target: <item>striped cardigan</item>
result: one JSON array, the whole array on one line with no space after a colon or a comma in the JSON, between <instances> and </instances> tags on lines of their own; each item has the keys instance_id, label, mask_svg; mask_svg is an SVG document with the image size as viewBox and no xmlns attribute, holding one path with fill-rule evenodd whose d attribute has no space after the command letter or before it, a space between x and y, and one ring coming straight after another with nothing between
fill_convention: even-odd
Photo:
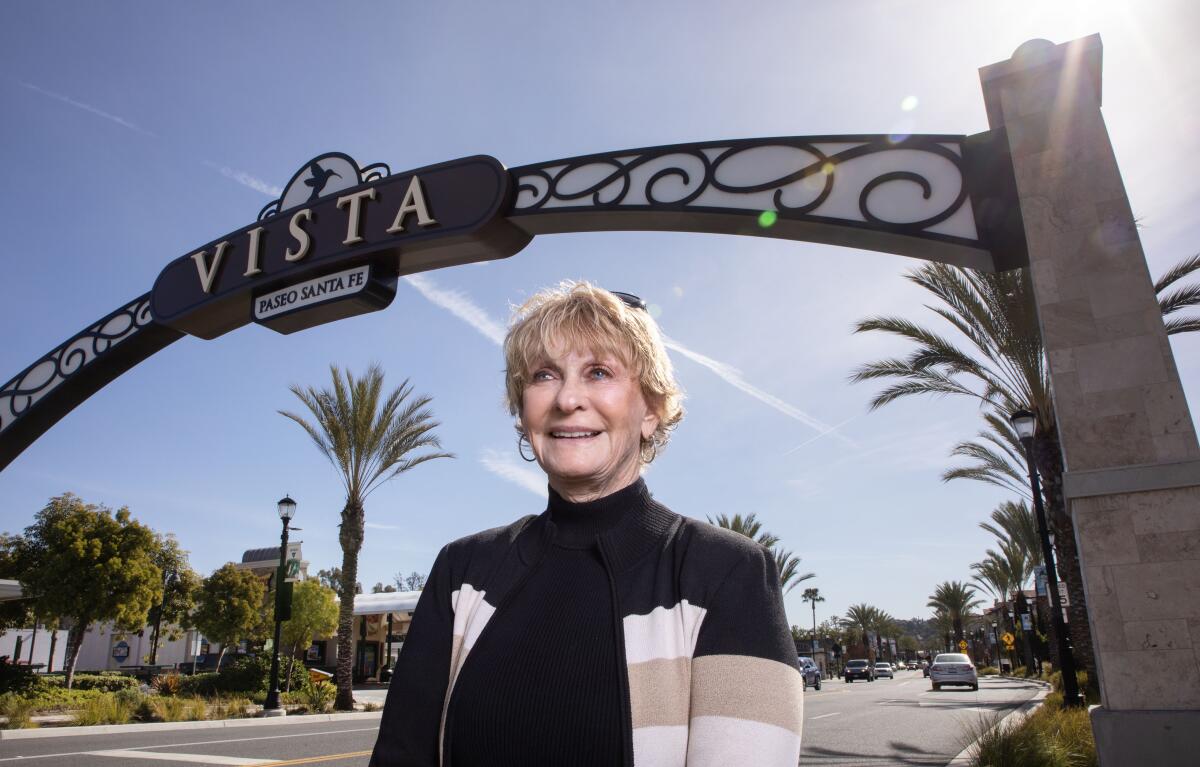
<instances>
[{"instance_id":1,"label":"striped cardigan","mask_svg":"<svg viewBox=\"0 0 1200 767\"><path fill-rule=\"evenodd\" d=\"M650 500L643 512L625 515L617 526L599 536L601 554L616 596L625 673L621 692L628 711L624 729L624 764L630 767L758 765L795 767L799 758L803 701L795 647L788 628L774 559L762 546L740 535L677 514ZM454 682L478 642L486 642L489 621L522 586L556 532L547 512L452 542L440 552L420 600L392 680L371 767L433 767L441 764L454 714Z\"/></svg>"}]
</instances>

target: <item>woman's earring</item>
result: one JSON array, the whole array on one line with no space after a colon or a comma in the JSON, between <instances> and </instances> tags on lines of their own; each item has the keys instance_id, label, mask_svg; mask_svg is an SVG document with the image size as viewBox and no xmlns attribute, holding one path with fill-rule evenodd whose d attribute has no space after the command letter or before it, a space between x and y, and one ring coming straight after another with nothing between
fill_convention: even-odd
<instances>
[{"instance_id":1,"label":"woman's earring","mask_svg":"<svg viewBox=\"0 0 1200 767\"><path fill-rule=\"evenodd\" d=\"M642 463L649 464L656 458L657 452L657 443L653 438L643 441L641 452ZM646 455L646 448L648 446L652 449L648 458Z\"/></svg>"},{"instance_id":2,"label":"woman's earring","mask_svg":"<svg viewBox=\"0 0 1200 767\"><path fill-rule=\"evenodd\" d=\"M526 457L524 449L525 444L529 443L531 452L532 450L532 446L527 437L524 433L520 433L518 440L518 451L524 461L529 462L536 462L536 456Z\"/></svg>"}]
</instances>

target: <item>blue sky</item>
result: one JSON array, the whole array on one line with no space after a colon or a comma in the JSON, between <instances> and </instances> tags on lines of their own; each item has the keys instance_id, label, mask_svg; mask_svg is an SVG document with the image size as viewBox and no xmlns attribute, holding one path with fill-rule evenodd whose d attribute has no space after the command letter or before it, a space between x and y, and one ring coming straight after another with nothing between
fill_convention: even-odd
<instances>
[{"instance_id":1,"label":"blue sky","mask_svg":"<svg viewBox=\"0 0 1200 767\"><path fill-rule=\"evenodd\" d=\"M510 167L585 153L667 143L761 136L854 133L974 133L987 129L977 72L1035 36L1062 42L1099 31L1104 40L1104 114L1154 273L1199 249L1200 60L1193 41L1199 14L1191 2L1119 2L539 3L27 3L9 6L0 36L0 219L5 235L0 251L0 378L6 380L78 330L149 289L164 264L248 222L307 159L333 149L401 170L478 153L491 154ZM983 485L940 482L950 446L981 428L977 408L964 400L911 400L868 414L872 386L846 384L855 365L905 351L887 338L850 335L853 321L880 312L928 320L923 296L900 276L917 261L884 254L757 238L628 232L542 236L510 260L432 272L402 285L389 309L287 336L250 325L211 343L188 337L132 370L70 414L0 474L0 531L21 530L52 495L70 490L93 502L128 507L156 530L176 533L202 574L279 538L273 502L286 492L296 499L305 555L315 569L340 564L335 525L343 501L334 472L297 427L275 412L299 406L287 386L327 383L330 362L358 371L377 360L395 385L405 378L433 398L444 446L459 457L422 466L370 496L360 571L365 586L429 566L444 542L542 509L544 479L518 459L511 421L502 405L502 359L495 339L512 306L538 288L572 277L639 294L653 305L665 332L692 355L673 353L689 413L646 479L658 498L683 515L753 512L798 555L825 597L818 620L865 601L901 617L926 614L927 594L943 579L964 579L991 541L976 525L1007 495ZM1198 403L1198 339L1172 341L1189 399ZM786 601L793 624L812 620L797 588Z\"/></svg>"}]
</instances>

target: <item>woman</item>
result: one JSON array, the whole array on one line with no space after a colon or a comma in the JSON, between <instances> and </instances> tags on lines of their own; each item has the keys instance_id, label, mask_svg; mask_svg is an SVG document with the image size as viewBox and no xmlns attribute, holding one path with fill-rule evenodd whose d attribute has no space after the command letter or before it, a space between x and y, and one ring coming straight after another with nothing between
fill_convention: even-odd
<instances>
[{"instance_id":1,"label":"woman","mask_svg":"<svg viewBox=\"0 0 1200 767\"><path fill-rule=\"evenodd\" d=\"M773 556L746 537L674 513L653 499L640 476L682 417L681 395L655 323L639 299L579 282L540 292L519 309L505 342L507 401L516 423L523 458L528 450L550 478L547 511L451 543L440 552L419 603L393 678L371 764L377 767L543 765L774 765L794 767L799 757L802 711L801 683Z\"/></svg>"}]
</instances>

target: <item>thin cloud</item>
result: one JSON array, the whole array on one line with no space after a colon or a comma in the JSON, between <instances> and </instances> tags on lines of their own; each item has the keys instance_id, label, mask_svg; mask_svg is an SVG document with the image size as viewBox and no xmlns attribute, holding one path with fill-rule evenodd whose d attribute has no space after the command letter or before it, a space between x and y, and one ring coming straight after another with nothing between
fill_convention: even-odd
<instances>
[{"instance_id":1,"label":"thin cloud","mask_svg":"<svg viewBox=\"0 0 1200 767\"><path fill-rule=\"evenodd\" d=\"M666 347L708 369L729 384L789 417L801 422L819 432L817 438L831 434L851 446L857 446L856 442L836 432L846 421L834 426L829 425L785 401L758 388L746 381L741 372L729 365L687 348L664 334L663 339ZM440 289L429 277L422 274L413 274L404 278L426 298L436 305L446 309L469 324L495 344L502 345L506 330L468 296L458 291Z\"/></svg>"},{"instance_id":2,"label":"thin cloud","mask_svg":"<svg viewBox=\"0 0 1200 767\"><path fill-rule=\"evenodd\" d=\"M59 101L107 120L130 130L146 136L157 138L156 134L139 126L132 122L88 104L78 101L67 96L24 81L17 81L22 87L48 97Z\"/></svg>"},{"instance_id":3,"label":"thin cloud","mask_svg":"<svg viewBox=\"0 0 1200 767\"><path fill-rule=\"evenodd\" d=\"M218 171L221 175L253 190L273 198L280 198L283 192L282 188L271 184L243 171L238 170L205 161L205 165Z\"/></svg>"},{"instance_id":4,"label":"thin cloud","mask_svg":"<svg viewBox=\"0 0 1200 767\"><path fill-rule=\"evenodd\" d=\"M830 434L852 446L858 446L853 440L835 431L843 424L835 426L829 425L787 402L762 390L748 382L736 368L690 349L663 334L664 346L708 369L729 384L781 413L802 423L819 432L818 437Z\"/></svg>"},{"instance_id":5,"label":"thin cloud","mask_svg":"<svg viewBox=\"0 0 1200 767\"><path fill-rule=\"evenodd\" d=\"M485 449L480 458L480 463L490 472L507 481L525 489L543 499L547 499L547 480L543 473L517 461L516 457L508 453L492 449Z\"/></svg>"},{"instance_id":6,"label":"thin cloud","mask_svg":"<svg viewBox=\"0 0 1200 767\"><path fill-rule=\"evenodd\" d=\"M363 526L370 529L389 530L398 530L402 528L397 525L392 525L369 522L365 522Z\"/></svg>"},{"instance_id":7,"label":"thin cloud","mask_svg":"<svg viewBox=\"0 0 1200 767\"><path fill-rule=\"evenodd\" d=\"M474 328L496 345L502 345L505 335L505 328L489 316L484 309L477 304L468 296L458 291L441 289L427 276L420 274L412 274L403 278L432 303L447 310Z\"/></svg>"}]
</instances>

